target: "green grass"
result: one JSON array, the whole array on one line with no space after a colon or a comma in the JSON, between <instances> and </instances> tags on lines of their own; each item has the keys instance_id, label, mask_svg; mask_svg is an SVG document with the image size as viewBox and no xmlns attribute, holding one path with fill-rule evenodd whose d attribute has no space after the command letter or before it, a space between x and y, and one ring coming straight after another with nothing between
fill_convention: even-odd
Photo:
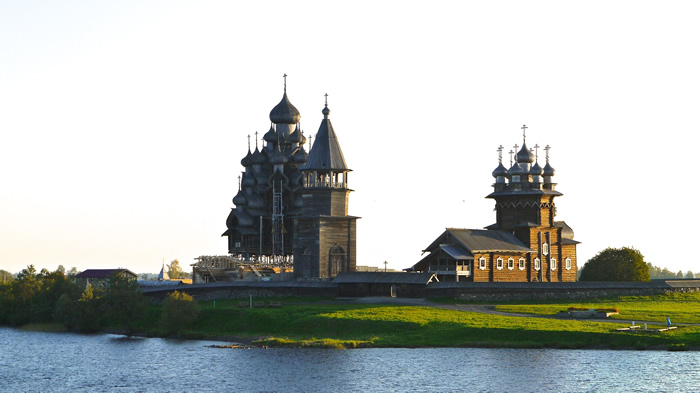
<instances>
[{"instance_id":1,"label":"green grass","mask_svg":"<svg viewBox=\"0 0 700 393\"><path fill-rule=\"evenodd\" d=\"M277 301L283 304L281 308L239 308L239 302L247 299L223 300L200 302L201 312L198 320L190 330L183 333L183 338L238 340L266 346L342 348L378 347L467 347L564 348L667 348L671 350L700 349L700 327L682 327L676 330L662 333L622 333L613 331L627 324L544 318L530 318L503 316L427 307L337 303L329 298L303 298L266 298L264 302ZM659 321L659 327L663 326L667 315L675 322L693 322L698 320L700 294L644 297L626 297L588 301L584 303L519 304L497 305L498 310L533 314L552 315L571 306L593 308L618 308L623 319ZM158 323L161 311L160 306L152 305L140 328L150 336L165 336Z\"/></svg>"},{"instance_id":2,"label":"green grass","mask_svg":"<svg viewBox=\"0 0 700 393\"><path fill-rule=\"evenodd\" d=\"M642 321L657 321L665 324L666 318L670 316L672 323L700 323L700 292L683 294L671 294L641 297L635 296L629 296L606 299L592 300L579 303L564 302L551 304L516 304L498 305L494 308L498 311L541 315L554 315L571 307L590 308L616 308L620 313L609 318Z\"/></svg>"},{"instance_id":3,"label":"green grass","mask_svg":"<svg viewBox=\"0 0 700 393\"><path fill-rule=\"evenodd\" d=\"M221 338L233 340L243 338L258 345L304 347L343 348L374 347L515 347L538 348L544 347L563 348L644 348L665 347L676 349L700 348L700 327L683 327L675 331L660 333L620 333L613 330L626 324L502 316L426 307L407 306L334 304L326 299L318 299L314 302L279 299L285 303L281 308L239 308L237 300L217 301L215 308L212 302L200 302L202 310L199 320L184 336L191 338ZM634 304L643 313L644 308L666 299L639 298L625 300L630 309ZM162 335L156 323L151 322L143 327L152 336ZM546 305L556 311L568 308L568 304ZM156 315L158 307L154 306L150 312ZM619 301L615 307L624 309ZM683 298L672 301L688 301ZM152 322L158 318L149 318Z\"/></svg>"}]
</instances>

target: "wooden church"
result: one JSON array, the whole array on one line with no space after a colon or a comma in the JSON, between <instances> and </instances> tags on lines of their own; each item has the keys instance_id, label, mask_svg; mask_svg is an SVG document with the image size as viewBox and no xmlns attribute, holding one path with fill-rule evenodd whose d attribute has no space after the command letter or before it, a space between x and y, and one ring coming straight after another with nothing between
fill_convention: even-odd
<instances>
[{"instance_id":1,"label":"wooden church","mask_svg":"<svg viewBox=\"0 0 700 393\"><path fill-rule=\"evenodd\" d=\"M301 130L299 112L291 103L287 95L286 76L283 98L270 112L271 129L262 137L263 147L259 148L256 132L255 151L251 152L250 140L247 154L241 161L244 170L239 180L239 189L233 200L234 206L226 221L227 230L221 235L228 237L228 252L237 258L265 266L282 268L288 271L293 269L295 278L321 278L334 277L341 272L354 272L356 268L356 217L348 216L348 201L351 190L348 186L348 168L330 119L327 98L320 127L309 153L304 149L307 139Z\"/></svg>"},{"instance_id":2,"label":"wooden church","mask_svg":"<svg viewBox=\"0 0 700 393\"><path fill-rule=\"evenodd\" d=\"M487 198L495 199L496 223L483 229L464 229L448 228L424 250L426 256L406 271L415 272L432 272L442 281L503 282L571 282L577 279L576 242L573 238L573 230L563 221L555 221L556 210L554 199L562 194L555 190L553 179L555 171L549 162L549 146L545 147L546 161L544 168L539 165L537 153L539 146L535 145L535 153L526 147L526 126L523 126L523 146L511 152L510 169L506 168L502 162L503 147L499 147L499 164L492 174L495 179L492 192Z\"/></svg>"}]
</instances>

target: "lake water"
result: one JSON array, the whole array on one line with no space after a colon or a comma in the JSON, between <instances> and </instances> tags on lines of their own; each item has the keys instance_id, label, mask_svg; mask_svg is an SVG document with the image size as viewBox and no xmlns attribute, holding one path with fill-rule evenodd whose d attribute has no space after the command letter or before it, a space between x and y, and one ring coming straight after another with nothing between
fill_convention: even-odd
<instances>
[{"instance_id":1,"label":"lake water","mask_svg":"<svg viewBox=\"0 0 700 393\"><path fill-rule=\"evenodd\" d=\"M454 348L329 350L323 349L230 349L207 348L212 342L162 339L128 338L116 335L81 335L65 333L24 332L0 327L0 392L40 391L45 392L195 392L375 392L651 392L700 392L700 353L694 352Z\"/></svg>"}]
</instances>

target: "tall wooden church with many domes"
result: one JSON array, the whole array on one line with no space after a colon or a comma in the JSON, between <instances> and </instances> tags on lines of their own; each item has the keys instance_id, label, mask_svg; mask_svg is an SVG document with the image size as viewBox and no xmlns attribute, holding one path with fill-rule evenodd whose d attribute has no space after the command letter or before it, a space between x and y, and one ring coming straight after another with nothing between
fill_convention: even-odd
<instances>
[{"instance_id":1,"label":"tall wooden church with many domes","mask_svg":"<svg viewBox=\"0 0 700 393\"><path fill-rule=\"evenodd\" d=\"M250 140L247 154L241 161L244 170L239 180L239 189L233 200L234 206L226 221L227 229L222 236L227 236L229 253L241 259L288 270L293 268L295 278L316 278L333 277L342 272L354 272L356 268L356 217L347 215L349 195L352 190L348 188L348 168L330 119L327 101L322 111L323 118L310 152L304 150L307 140L300 128L300 114L287 97L286 76L283 99L270 112L270 129L263 137L263 147L259 148L256 132L255 150L251 152Z\"/></svg>"},{"instance_id":2,"label":"tall wooden church with many domes","mask_svg":"<svg viewBox=\"0 0 700 393\"><path fill-rule=\"evenodd\" d=\"M511 152L510 169L506 168L502 162L503 147L499 147L499 164L493 172L494 181L493 192L486 197L495 200L496 223L484 229L466 229L448 228L423 251L429 254L406 271L435 273L440 280L451 281L496 282L571 282L577 279L576 242L573 238L573 230L563 221L555 221L556 210L554 199L562 194L555 190L553 179L555 172L549 161L549 146L545 147L546 157L545 167L541 167L538 161L538 145L534 147L535 152L527 148L525 141L527 127L523 126L523 145Z\"/></svg>"}]
</instances>

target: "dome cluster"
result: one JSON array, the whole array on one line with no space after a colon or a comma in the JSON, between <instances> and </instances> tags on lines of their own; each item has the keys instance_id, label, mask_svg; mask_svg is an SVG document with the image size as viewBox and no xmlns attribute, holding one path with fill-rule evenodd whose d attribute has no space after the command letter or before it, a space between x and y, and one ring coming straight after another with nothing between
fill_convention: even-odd
<instances>
[{"instance_id":1,"label":"dome cluster","mask_svg":"<svg viewBox=\"0 0 700 393\"><path fill-rule=\"evenodd\" d=\"M528 147L523 139L523 145L516 153L517 145L515 145L515 150L510 150L511 158L510 168L508 169L502 164L502 158L503 146L499 147L499 164L491 174L496 180L494 186L495 192L518 191L545 190L554 190L556 183L551 182L556 170L549 164L549 146L545 147L546 155L546 163L544 167L541 167L538 161L538 153L539 146L535 144L534 151ZM523 129L527 128L523 125Z\"/></svg>"},{"instance_id":2,"label":"dome cluster","mask_svg":"<svg viewBox=\"0 0 700 393\"><path fill-rule=\"evenodd\" d=\"M233 200L234 207L227 220L227 228L244 234L255 232L255 218L272 215L271 204L274 180L281 185L281 191L285 213L291 215L299 213L302 205L300 192L303 178L301 170L310 156L304 147L307 141L301 130L299 122L300 116L299 112L290 102L285 91L283 98L270 112L271 125L269 129L262 137L263 147L259 148L256 132L255 150L251 152L250 142L247 153L240 162L244 170L240 176L239 189Z\"/></svg>"}]
</instances>

